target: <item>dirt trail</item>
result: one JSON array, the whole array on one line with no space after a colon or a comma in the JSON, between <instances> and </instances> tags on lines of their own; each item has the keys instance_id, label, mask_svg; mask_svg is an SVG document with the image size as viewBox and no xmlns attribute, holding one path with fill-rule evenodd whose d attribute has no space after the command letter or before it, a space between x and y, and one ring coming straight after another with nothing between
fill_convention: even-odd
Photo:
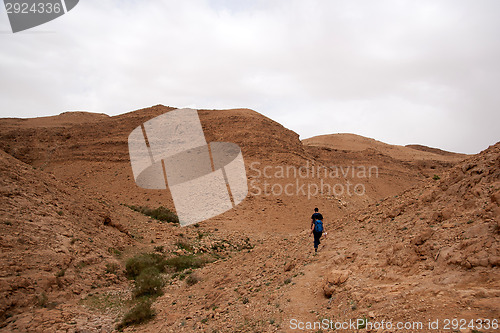
<instances>
[{"instance_id":1,"label":"dirt trail","mask_svg":"<svg viewBox=\"0 0 500 333\"><path fill-rule=\"evenodd\" d=\"M287 296L290 301L285 304L284 311L285 314L282 327L285 332L297 332L289 327L292 319L304 322L313 322L318 320L317 314L317 310L324 306L325 300L322 289L324 274L328 265L328 259L330 256L332 244L331 239L322 239L321 250L315 255L312 249L312 237L301 234L300 238L304 238L304 242L308 245L306 251L306 262L304 268L304 275L298 276L294 279L294 287Z\"/></svg>"}]
</instances>

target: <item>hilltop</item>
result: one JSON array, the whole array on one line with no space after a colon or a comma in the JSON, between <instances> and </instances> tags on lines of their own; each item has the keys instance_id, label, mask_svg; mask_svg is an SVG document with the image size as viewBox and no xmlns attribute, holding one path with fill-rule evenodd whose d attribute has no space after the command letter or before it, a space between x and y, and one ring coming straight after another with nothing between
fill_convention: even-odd
<instances>
[{"instance_id":1,"label":"hilltop","mask_svg":"<svg viewBox=\"0 0 500 333\"><path fill-rule=\"evenodd\" d=\"M466 155L457 153L448 152L440 149L427 147L422 145L405 145L407 146L392 145L370 138L365 137L358 135L346 133L341 133L337 134L322 135L302 140L306 146L311 146L335 149L335 150L354 151L362 151L372 149L398 160L405 161L411 161L430 160L448 162L454 162L465 159Z\"/></svg>"}]
</instances>

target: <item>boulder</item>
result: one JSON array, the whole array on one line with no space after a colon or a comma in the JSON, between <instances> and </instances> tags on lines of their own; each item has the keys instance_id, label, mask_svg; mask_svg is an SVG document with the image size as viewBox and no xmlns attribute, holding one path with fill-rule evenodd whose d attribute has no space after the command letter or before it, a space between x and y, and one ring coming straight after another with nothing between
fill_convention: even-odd
<instances>
[{"instance_id":1,"label":"boulder","mask_svg":"<svg viewBox=\"0 0 500 333\"><path fill-rule=\"evenodd\" d=\"M334 292L336 287L344 283L348 278L350 274L350 271L346 270L340 270L332 269L328 274L325 280L325 282L323 288L324 294L327 298L331 297Z\"/></svg>"}]
</instances>

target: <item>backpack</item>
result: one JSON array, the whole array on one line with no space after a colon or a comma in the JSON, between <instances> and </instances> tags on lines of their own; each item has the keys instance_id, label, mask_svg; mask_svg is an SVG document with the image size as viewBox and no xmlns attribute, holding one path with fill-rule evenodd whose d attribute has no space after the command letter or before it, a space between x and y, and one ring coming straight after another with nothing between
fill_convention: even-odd
<instances>
[{"instance_id":1,"label":"backpack","mask_svg":"<svg viewBox=\"0 0 500 333\"><path fill-rule=\"evenodd\" d=\"M323 232L323 224L322 220L315 220L314 223L314 231L317 232Z\"/></svg>"}]
</instances>

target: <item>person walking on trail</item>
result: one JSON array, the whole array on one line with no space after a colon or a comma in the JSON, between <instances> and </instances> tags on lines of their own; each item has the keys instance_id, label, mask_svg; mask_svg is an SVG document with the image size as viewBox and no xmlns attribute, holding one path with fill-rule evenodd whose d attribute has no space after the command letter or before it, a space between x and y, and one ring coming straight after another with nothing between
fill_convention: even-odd
<instances>
[{"instance_id":1,"label":"person walking on trail","mask_svg":"<svg viewBox=\"0 0 500 333\"><path fill-rule=\"evenodd\" d=\"M311 217L311 233L314 237L314 246L315 252L317 252L319 244L320 244L320 239L324 230L323 225L323 217L318 208L314 208L314 213Z\"/></svg>"}]
</instances>

